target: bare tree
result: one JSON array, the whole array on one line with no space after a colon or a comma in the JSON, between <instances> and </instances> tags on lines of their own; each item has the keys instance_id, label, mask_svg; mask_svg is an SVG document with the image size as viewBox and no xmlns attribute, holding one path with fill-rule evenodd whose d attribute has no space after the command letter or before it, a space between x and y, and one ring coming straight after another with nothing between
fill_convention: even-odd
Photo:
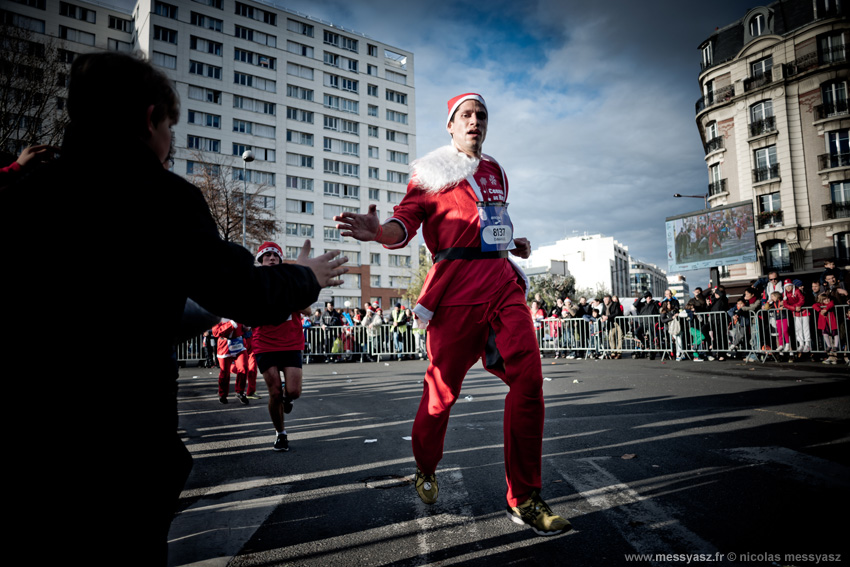
<instances>
[{"instance_id":1,"label":"bare tree","mask_svg":"<svg viewBox=\"0 0 850 567\"><path fill-rule=\"evenodd\" d=\"M64 106L66 90L67 64L73 56L70 52L62 50L56 40L45 35L32 31L30 21L22 17L20 22L7 19L0 20L0 93L0 148L17 154L23 146L44 143L54 145L59 145L68 121Z\"/></svg>"},{"instance_id":2,"label":"bare tree","mask_svg":"<svg viewBox=\"0 0 850 567\"><path fill-rule=\"evenodd\" d=\"M197 152L191 155L195 170L187 178L200 189L206 200L221 236L225 241L241 243L242 239L243 199L244 182L242 169L234 166L231 159L218 155L213 155ZM280 232L280 222L276 218L273 211L264 206L264 196L260 194L268 185L251 183L249 179L247 190L246 229L246 246L250 248L274 237L274 234Z\"/></svg>"}]
</instances>

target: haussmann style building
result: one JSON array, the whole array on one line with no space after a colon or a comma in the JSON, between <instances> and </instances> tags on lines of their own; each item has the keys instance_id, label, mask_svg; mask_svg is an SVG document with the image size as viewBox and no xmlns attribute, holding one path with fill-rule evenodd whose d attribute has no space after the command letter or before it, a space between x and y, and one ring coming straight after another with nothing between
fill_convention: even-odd
<instances>
[{"instance_id":1,"label":"haussmann style building","mask_svg":"<svg viewBox=\"0 0 850 567\"><path fill-rule=\"evenodd\" d=\"M771 270L804 276L820 272L826 258L837 257L839 265L848 264L850 245L850 115L847 102L848 65L847 56L848 25L846 0L785 0L751 8L741 19L717 30L701 44L702 69L698 77L702 95L696 103L696 122L705 148L709 206L750 201L753 205L759 262L725 267L721 276L747 282Z\"/></svg>"}]
</instances>

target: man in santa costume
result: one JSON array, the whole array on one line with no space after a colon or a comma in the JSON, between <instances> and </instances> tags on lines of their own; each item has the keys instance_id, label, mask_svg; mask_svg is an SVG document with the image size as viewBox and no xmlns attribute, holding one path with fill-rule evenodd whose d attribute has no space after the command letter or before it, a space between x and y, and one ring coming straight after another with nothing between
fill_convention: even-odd
<instances>
[{"instance_id":1,"label":"man in santa costume","mask_svg":"<svg viewBox=\"0 0 850 567\"><path fill-rule=\"evenodd\" d=\"M277 451L289 452L289 443L284 424L284 415L292 412L294 400L300 397L302 388L302 354L305 344L305 339L302 327L302 312L293 312L285 322L277 325L265 325L254 328L252 346L259 370L262 374L267 385L269 396L268 408L276 433L273 449ZM282 263L283 255L281 247L273 242L266 242L260 245L255 259L263 266L274 266ZM304 311L310 315L309 305ZM285 378L282 382L281 372Z\"/></svg>"},{"instance_id":2,"label":"man in santa costume","mask_svg":"<svg viewBox=\"0 0 850 567\"><path fill-rule=\"evenodd\" d=\"M448 101L447 130L453 142L414 162L406 195L386 223L380 223L373 204L367 214L344 213L336 218L342 235L383 244L388 250L404 247L412 240L419 226L434 260L414 312L428 322L427 348L430 359L420 406L413 425L412 442L417 468L414 485L422 501L431 505L437 500L438 486L435 471L441 458L450 410L457 399L466 372L481 358L486 369L503 380L511 388L505 400L504 425L504 451L507 486L507 514L513 521L530 525L538 535L555 535L572 529L568 520L554 514L540 496L544 403L542 391L542 372L537 342L527 306L525 277L507 254L528 258L531 248L527 239L513 237L513 228L507 210L508 183L501 165L481 151L487 133L488 112L482 95L467 92Z\"/></svg>"}]
</instances>

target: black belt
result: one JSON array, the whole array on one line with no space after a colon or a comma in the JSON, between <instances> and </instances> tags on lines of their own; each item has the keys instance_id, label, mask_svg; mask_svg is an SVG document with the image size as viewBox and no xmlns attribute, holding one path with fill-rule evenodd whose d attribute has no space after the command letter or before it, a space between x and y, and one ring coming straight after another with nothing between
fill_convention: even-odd
<instances>
[{"instance_id":1,"label":"black belt","mask_svg":"<svg viewBox=\"0 0 850 567\"><path fill-rule=\"evenodd\" d=\"M456 260L460 259L465 260L491 259L504 258L508 258L508 251L483 251L479 248L471 247L459 247L457 248L449 248L441 250L433 255L433 259L434 263L444 260Z\"/></svg>"}]
</instances>

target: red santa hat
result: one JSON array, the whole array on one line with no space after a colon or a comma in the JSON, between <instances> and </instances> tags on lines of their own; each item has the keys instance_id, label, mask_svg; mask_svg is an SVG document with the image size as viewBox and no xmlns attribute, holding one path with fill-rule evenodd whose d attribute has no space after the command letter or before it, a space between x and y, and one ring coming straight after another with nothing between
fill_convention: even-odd
<instances>
[{"instance_id":1,"label":"red santa hat","mask_svg":"<svg viewBox=\"0 0 850 567\"><path fill-rule=\"evenodd\" d=\"M788 286L794 286L793 282L789 279L785 279L783 285L783 287Z\"/></svg>"},{"instance_id":2,"label":"red santa hat","mask_svg":"<svg viewBox=\"0 0 850 567\"><path fill-rule=\"evenodd\" d=\"M283 260L283 255L281 247L277 244L273 242L265 242L261 244L256 255L256 260L260 262L263 255L268 252L272 252L278 255Z\"/></svg>"},{"instance_id":3,"label":"red santa hat","mask_svg":"<svg viewBox=\"0 0 850 567\"><path fill-rule=\"evenodd\" d=\"M477 101L486 108L486 104L482 96L476 93L467 93L456 96L448 101L448 113L446 126L448 126L451 121L454 114L459 106L464 102L468 100L473 100Z\"/></svg>"}]
</instances>

